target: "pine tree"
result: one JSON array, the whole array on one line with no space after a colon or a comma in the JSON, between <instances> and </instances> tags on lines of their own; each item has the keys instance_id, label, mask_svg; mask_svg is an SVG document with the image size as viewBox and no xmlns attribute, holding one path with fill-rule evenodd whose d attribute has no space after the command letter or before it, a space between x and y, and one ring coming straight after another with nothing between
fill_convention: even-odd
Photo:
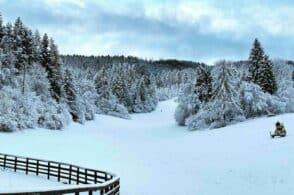
<instances>
[{"instance_id":1,"label":"pine tree","mask_svg":"<svg viewBox=\"0 0 294 195\"><path fill-rule=\"evenodd\" d=\"M196 81L195 88L195 93L197 94L200 101L206 103L210 100L212 91L212 78L209 70L203 69L205 68L200 67L200 71L198 75L198 77Z\"/></svg>"},{"instance_id":2,"label":"pine tree","mask_svg":"<svg viewBox=\"0 0 294 195\"><path fill-rule=\"evenodd\" d=\"M264 92L266 92L270 94L274 94L277 90L277 85L275 79L275 77L272 70L272 63L267 55L265 55L262 47L260 43L257 39L255 39L252 50L251 51L249 59L249 81L250 81L260 86Z\"/></svg>"},{"instance_id":3,"label":"pine tree","mask_svg":"<svg viewBox=\"0 0 294 195\"><path fill-rule=\"evenodd\" d=\"M213 93L211 99L212 105L221 113L223 113L218 116L222 116L224 122L232 120L235 116L234 115L238 116L238 115L242 114L242 111L240 107L239 94L237 86L238 85L235 79L234 74L235 69L231 66L228 66L228 62L222 61L217 65L218 70L218 74L215 80L215 85Z\"/></svg>"},{"instance_id":4,"label":"pine tree","mask_svg":"<svg viewBox=\"0 0 294 195\"><path fill-rule=\"evenodd\" d=\"M59 102L62 95L62 83L61 85L62 79L60 61L57 47L52 39L50 39L50 43L47 35L46 33L43 37L41 47L41 60L40 58L41 64L45 69L47 73L49 82L50 84L50 92L52 97L58 102Z\"/></svg>"},{"instance_id":5,"label":"pine tree","mask_svg":"<svg viewBox=\"0 0 294 195\"><path fill-rule=\"evenodd\" d=\"M156 96L155 88L155 84L153 80L151 75L142 75L142 77L141 78L137 80L137 84L134 96L134 102L133 109L132 111L136 113L147 112L154 110L158 102L158 100Z\"/></svg>"},{"instance_id":6,"label":"pine tree","mask_svg":"<svg viewBox=\"0 0 294 195\"><path fill-rule=\"evenodd\" d=\"M95 86L97 93L100 98L105 98L107 99L111 90L110 89L110 78L107 77L108 71L107 73L108 69L107 71L104 67L95 75Z\"/></svg>"},{"instance_id":7,"label":"pine tree","mask_svg":"<svg viewBox=\"0 0 294 195\"><path fill-rule=\"evenodd\" d=\"M42 66L44 67L46 71L48 71L50 66L50 61L49 44L49 39L47 34L44 34L43 39L42 37L41 48L41 52L40 61Z\"/></svg>"},{"instance_id":8,"label":"pine tree","mask_svg":"<svg viewBox=\"0 0 294 195\"><path fill-rule=\"evenodd\" d=\"M50 39L49 48L50 46L50 52L49 50L50 57L50 61L49 72L48 72L50 80L51 88L50 90L53 98L57 100L58 103L62 94L62 86L61 82L62 82L61 63L57 46L55 44L53 39Z\"/></svg>"},{"instance_id":9,"label":"pine tree","mask_svg":"<svg viewBox=\"0 0 294 195\"><path fill-rule=\"evenodd\" d=\"M41 56L41 47L42 49L41 42L41 37L38 30L36 31L35 32L33 36L33 46L34 48L33 53L34 51L33 55L34 61L39 62L40 62Z\"/></svg>"},{"instance_id":10,"label":"pine tree","mask_svg":"<svg viewBox=\"0 0 294 195\"><path fill-rule=\"evenodd\" d=\"M0 14L0 47L1 49L1 44L4 34L4 28L3 21L1 13Z\"/></svg>"},{"instance_id":11,"label":"pine tree","mask_svg":"<svg viewBox=\"0 0 294 195\"><path fill-rule=\"evenodd\" d=\"M23 53L25 56L26 61L30 66L33 63L34 59L34 48L35 50L34 46L33 37L32 31L26 28L25 28L24 32L23 43Z\"/></svg>"},{"instance_id":12,"label":"pine tree","mask_svg":"<svg viewBox=\"0 0 294 195\"><path fill-rule=\"evenodd\" d=\"M235 72L234 68L228 63L224 61L220 61L216 66L216 76L214 84L214 88L211 99L207 104L203 105L199 112L195 116L191 117L187 120L188 128L191 130L208 127L213 128L219 128L235 122L244 120L245 118L243 112L241 108L238 88L237 83L234 76Z\"/></svg>"},{"instance_id":13,"label":"pine tree","mask_svg":"<svg viewBox=\"0 0 294 195\"><path fill-rule=\"evenodd\" d=\"M14 39L13 34L13 28L10 22L5 26L4 31L4 35L2 38L1 47L3 51L3 58L1 59L2 63L2 66L6 68L14 68L15 60L15 56L13 52Z\"/></svg>"},{"instance_id":14,"label":"pine tree","mask_svg":"<svg viewBox=\"0 0 294 195\"><path fill-rule=\"evenodd\" d=\"M63 85L64 93L64 98L69 108L70 113L72 116L73 121L83 123L84 121L84 117L83 110L81 110L81 107L80 107L78 98L76 86L71 72L67 69L66 68L64 75L64 87Z\"/></svg>"},{"instance_id":15,"label":"pine tree","mask_svg":"<svg viewBox=\"0 0 294 195\"><path fill-rule=\"evenodd\" d=\"M268 93L270 94L274 94L277 90L277 86L274 74L273 73L272 67L272 63L269 59L267 55L266 54L258 70L258 77L257 84L261 87L263 91Z\"/></svg>"},{"instance_id":16,"label":"pine tree","mask_svg":"<svg viewBox=\"0 0 294 195\"><path fill-rule=\"evenodd\" d=\"M32 33L29 29L25 28L23 37L24 35L22 42L23 48L22 53L22 57L23 57L25 61L22 65L23 77L22 88L22 92L24 95L25 89L26 75L27 69L27 65L32 65L33 61L33 51L34 49L33 44L33 40Z\"/></svg>"},{"instance_id":17,"label":"pine tree","mask_svg":"<svg viewBox=\"0 0 294 195\"><path fill-rule=\"evenodd\" d=\"M250 81L257 84L257 82L259 74L258 70L260 67L260 66L264 59L264 52L262 47L260 43L257 38L254 40L253 47L251 50L249 58L249 75L248 77L249 81Z\"/></svg>"},{"instance_id":18,"label":"pine tree","mask_svg":"<svg viewBox=\"0 0 294 195\"><path fill-rule=\"evenodd\" d=\"M13 29L13 39L14 37L13 51L16 59L15 64L15 68L20 71L24 69L26 65L26 57L24 53L24 43L25 32L26 30L20 18L18 17L15 22Z\"/></svg>"}]
</instances>

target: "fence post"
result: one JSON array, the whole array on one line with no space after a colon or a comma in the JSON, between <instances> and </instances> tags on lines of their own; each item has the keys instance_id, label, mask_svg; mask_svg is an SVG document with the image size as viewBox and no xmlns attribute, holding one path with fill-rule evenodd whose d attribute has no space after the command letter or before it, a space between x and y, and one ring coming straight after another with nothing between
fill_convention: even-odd
<instances>
[{"instance_id":1,"label":"fence post","mask_svg":"<svg viewBox=\"0 0 294 195\"><path fill-rule=\"evenodd\" d=\"M97 182L97 171L95 171L94 181L96 185Z\"/></svg>"},{"instance_id":2,"label":"fence post","mask_svg":"<svg viewBox=\"0 0 294 195\"><path fill-rule=\"evenodd\" d=\"M26 173L27 175L28 173L28 168L29 160L30 159L26 158L26 171L25 169Z\"/></svg>"},{"instance_id":3,"label":"fence post","mask_svg":"<svg viewBox=\"0 0 294 195\"><path fill-rule=\"evenodd\" d=\"M86 185L88 183L87 179L88 181L87 175L88 177L87 169L85 169L85 183Z\"/></svg>"},{"instance_id":4,"label":"fence post","mask_svg":"<svg viewBox=\"0 0 294 195\"><path fill-rule=\"evenodd\" d=\"M78 185L79 183L79 170L80 172L79 167L77 167L77 181L76 181Z\"/></svg>"},{"instance_id":5,"label":"fence post","mask_svg":"<svg viewBox=\"0 0 294 195\"><path fill-rule=\"evenodd\" d=\"M108 181L108 176L106 172L103 174L105 174L104 178L105 176L105 181Z\"/></svg>"},{"instance_id":6,"label":"fence post","mask_svg":"<svg viewBox=\"0 0 294 195\"><path fill-rule=\"evenodd\" d=\"M39 175L39 160L37 160L36 167L36 175Z\"/></svg>"},{"instance_id":7,"label":"fence post","mask_svg":"<svg viewBox=\"0 0 294 195\"><path fill-rule=\"evenodd\" d=\"M47 178L49 181L50 177L50 162L48 162L47 173Z\"/></svg>"},{"instance_id":8,"label":"fence post","mask_svg":"<svg viewBox=\"0 0 294 195\"><path fill-rule=\"evenodd\" d=\"M72 165L70 165L69 168L69 184L71 184L71 180L72 172Z\"/></svg>"},{"instance_id":9,"label":"fence post","mask_svg":"<svg viewBox=\"0 0 294 195\"><path fill-rule=\"evenodd\" d=\"M17 162L17 157L15 157L14 160L14 172L16 172Z\"/></svg>"},{"instance_id":10,"label":"fence post","mask_svg":"<svg viewBox=\"0 0 294 195\"><path fill-rule=\"evenodd\" d=\"M61 164L59 162L58 167L58 181L60 181L60 172Z\"/></svg>"},{"instance_id":11,"label":"fence post","mask_svg":"<svg viewBox=\"0 0 294 195\"><path fill-rule=\"evenodd\" d=\"M6 161L7 155L4 155L4 170L6 167Z\"/></svg>"}]
</instances>

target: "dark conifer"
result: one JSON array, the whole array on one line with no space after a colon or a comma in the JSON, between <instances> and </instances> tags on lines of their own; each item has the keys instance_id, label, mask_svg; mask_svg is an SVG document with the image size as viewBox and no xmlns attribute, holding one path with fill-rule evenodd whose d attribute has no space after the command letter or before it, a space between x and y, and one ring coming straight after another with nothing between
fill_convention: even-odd
<instances>
[{"instance_id":1,"label":"dark conifer","mask_svg":"<svg viewBox=\"0 0 294 195\"><path fill-rule=\"evenodd\" d=\"M264 57L264 52L262 47L258 39L255 39L253 44L253 48L251 50L249 58L249 81L250 81L257 84L258 76L258 70L260 66L263 61Z\"/></svg>"},{"instance_id":2,"label":"dark conifer","mask_svg":"<svg viewBox=\"0 0 294 195\"><path fill-rule=\"evenodd\" d=\"M272 63L269 59L267 55L265 55L264 58L263 62L262 62L258 72L258 78L257 82L264 92L266 92L270 94L274 94L277 90L277 86L274 74L273 73L272 67Z\"/></svg>"},{"instance_id":3,"label":"dark conifer","mask_svg":"<svg viewBox=\"0 0 294 195\"><path fill-rule=\"evenodd\" d=\"M201 67L199 71L198 77L196 81L195 88L195 93L197 94L200 101L203 102L207 103L210 100L212 91L212 78L209 70L206 69Z\"/></svg>"},{"instance_id":4,"label":"dark conifer","mask_svg":"<svg viewBox=\"0 0 294 195\"><path fill-rule=\"evenodd\" d=\"M1 47L1 42L4 35L4 26L2 16L0 12L0 45Z\"/></svg>"},{"instance_id":5,"label":"dark conifer","mask_svg":"<svg viewBox=\"0 0 294 195\"><path fill-rule=\"evenodd\" d=\"M73 81L74 81L73 77L71 73L68 69L66 69L64 75L64 87L63 85L64 93L64 98L69 108L70 114L72 115L73 121L78 122L82 122L80 121L79 112L77 101L77 97L76 95L77 93L76 88Z\"/></svg>"},{"instance_id":6,"label":"dark conifer","mask_svg":"<svg viewBox=\"0 0 294 195\"><path fill-rule=\"evenodd\" d=\"M260 43L256 38L250 53L249 60L249 81L250 81L260 86L264 92L266 92L270 94L274 94L277 90L277 85L275 79L275 77L272 70L272 63L269 59L267 55L265 55L262 47Z\"/></svg>"}]
</instances>

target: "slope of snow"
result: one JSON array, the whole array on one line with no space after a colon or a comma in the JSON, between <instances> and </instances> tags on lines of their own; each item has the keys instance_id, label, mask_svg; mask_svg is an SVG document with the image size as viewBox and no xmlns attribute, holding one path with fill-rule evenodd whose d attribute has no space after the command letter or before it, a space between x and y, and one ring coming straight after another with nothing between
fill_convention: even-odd
<instances>
[{"instance_id":1,"label":"slope of snow","mask_svg":"<svg viewBox=\"0 0 294 195\"><path fill-rule=\"evenodd\" d=\"M131 121L97 114L95 121L87 122L84 126L74 123L62 131L53 131L41 129L29 130L8 134L0 134L0 152L66 162L88 167L111 171L119 175L122 183L121 195L158 195L162 194L177 195L187 195L196 194L207 195L222 194L226 195L281 194L294 194L294 187L292 183L294 176L294 158L293 154L294 144L293 130L294 122L294 114L287 114L269 118L256 119L219 129L189 132L186 128L177 126L173 118L176 103L172 100L160 103L156 111L146 114L133 114ZM289 135L285 138L269 139L269 130L273 130L274 124L277 120L284 122ZM0 178L2 182L3 173L0 171ZM0 188L4 187L0 183Z\"/></svg>"}]
</instances>

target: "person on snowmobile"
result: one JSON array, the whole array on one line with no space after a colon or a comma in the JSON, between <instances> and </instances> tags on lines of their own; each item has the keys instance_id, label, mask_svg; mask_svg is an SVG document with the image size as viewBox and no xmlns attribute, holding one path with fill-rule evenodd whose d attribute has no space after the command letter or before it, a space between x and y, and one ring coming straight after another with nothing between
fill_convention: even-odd
<instances>
[{"instance_id":1,"label":"person on snowmobile","mask_svg":"<svg viewBox=\"0 0 294 195\"><path fill-rule=\"evenodd\" d=\"M276 128L275 133L271 136L274 138L276 136L285 137L286 136L286 132L285 128L283 124L279 122L276 122Z\"/></svg>"}]
</instances>

